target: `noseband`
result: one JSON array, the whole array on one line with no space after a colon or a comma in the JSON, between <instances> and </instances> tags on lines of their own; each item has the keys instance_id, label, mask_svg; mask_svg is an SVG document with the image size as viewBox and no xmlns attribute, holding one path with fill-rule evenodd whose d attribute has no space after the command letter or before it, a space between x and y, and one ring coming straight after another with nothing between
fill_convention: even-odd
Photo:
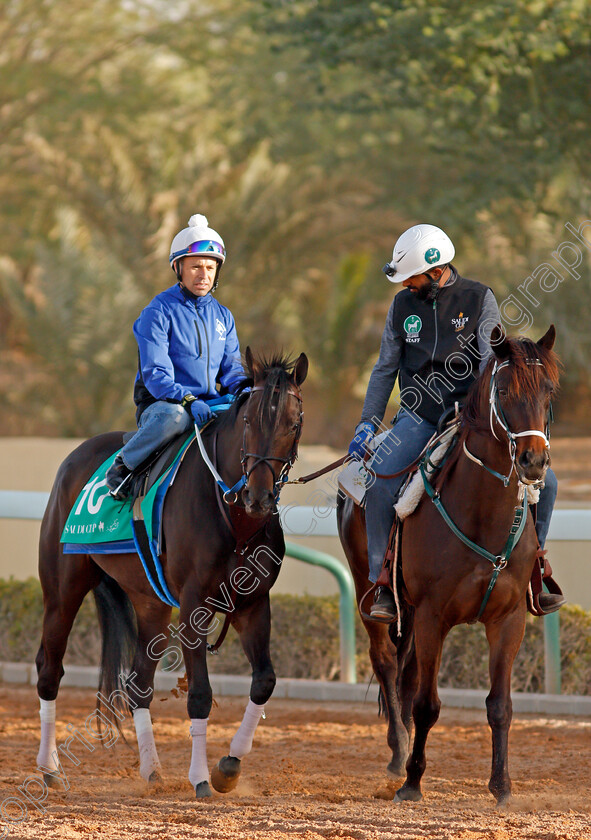
<instances>
[{"instance_id":1,"label":"noseband","mask_svg":"<svg viewBox=\"0 0 591 840\"><path fill-rule=\"evenodd\" d=\"M286 394L298 400L300 411L296 433L290 454L286 458L274 455L260 455L256 453L246 452L246 438L247 420L245 415L244 420L243 445L241 451L241 464L243 472L243 484L246 485L253 471L261 464L265 465L271 472L273 477L274 497L277 502L280 492L287 479L289 471L297 458L298 444L301 436L303 420L302 399L299 391L289 388ZM264 391L266 386L256 386L251 389L251 393ZM277 474L271 462L281 463L279 474ZM248 459L253 459L254 463L248 469L247 464ZM277 388L274 393L279 393Z\"/></svg>"}]
</instances>

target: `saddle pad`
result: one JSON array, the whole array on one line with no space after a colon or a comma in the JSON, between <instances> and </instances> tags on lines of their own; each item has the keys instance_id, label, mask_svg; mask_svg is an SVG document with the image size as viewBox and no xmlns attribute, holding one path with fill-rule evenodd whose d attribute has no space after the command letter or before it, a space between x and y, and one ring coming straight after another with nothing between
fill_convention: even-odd
<instances>
[{"instance_id":1,"label":"saddle pad","mask_svg":"<svg viewBox=\"0 0 591 840\"><path fill-rule=\"evenodd\" d=\"M394 506L399 519L404 520L416 509L425 491L424 481L420 471L416 470L414 474ZM449 450L458 427L454 424L444 433L438 436L434 435L426 446L429 447L435 439L441 442L429 455L429 460L425 468L426 475L430 478Z\"/></svg>"},{"instance_id":2,"label":"saddle pad","mask_svg":"<svg viewBox=\"0 0 591 840\"><path fill-rule=\"evenodd\" d=\"M367 481L369 474L366 469L366 463L354 458L348 461L338 476L338 487L358 505L363 505L365 494ZM368 449L372 452L376 450L388 434L390 430L386 430L373 438L368 445Z\"/></svg>"},{"instance_id":3,"label":"saddle pad","mask_svg":"<svg viewBox=\"0 0 591 840\"><path fill-rule=\"evenodd\" d=\"M118 453L116 452L99 467L81 491L68 516L61 538L64 553L129 553L137 551L132 522L133 518L133 508L131 500L120 501L113 498L107 489L105 475ZM155 540L160 548L160 519L165 493L173 479L185 451L195 438L194 433L186 441L171 464L140 502L140 511L150 538Z\"/></svg>"}]
</instances>

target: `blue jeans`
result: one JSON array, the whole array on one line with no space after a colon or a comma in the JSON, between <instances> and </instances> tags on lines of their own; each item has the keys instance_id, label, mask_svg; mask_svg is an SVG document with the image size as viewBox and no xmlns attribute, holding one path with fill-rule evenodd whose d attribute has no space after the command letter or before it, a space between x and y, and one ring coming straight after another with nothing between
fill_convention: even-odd
<instances>
[{"instance_id":1,"label":"blue jeans","mask_svg":"<svg viewBox=\"0 0 591 840\"><path fill-rule=\"evenodd\" d=\"M124 463L131 471L142 463L156 450L193 426L194 421L189 413L179 404L169 403L165 401L157 401L146 408L141 414L138 425L138 430L122 449L120 455Z\"/></svg>"},{"instance_id":2,"label":"blue jeans","mask_svg":"<svg viewBox=\"0 0 591 840\"><path fill-rule=\"evenodd\" d=\"M541 548L544 548L545 543L550 524L552 514L557 493L558 482L552 469L548 468L545 479L545 486L540 492L539 501L537 505L537 512L536 531Z\"/></svg>"},{"instance_id":3,"label":"blue jeans","mask_svg":"<svg viewBox=\"0 0 591 840\"><path fill-rule=\"evenodd\" d=\"M393 506L397 500L398 493L406 475L393 479L377 479L367 488L365 513L368 542L369 580L375 584L381 570L395 514ZM424 420L420 424L402 409L397 416L393 427L374 455L370 465L379 474L390 474L399 471L416 459L436 430L436 427ZM546 540L557 492L557 480L553 470L547 469L544 488L540 493L540 497L537 507L536 532L542 549Z\"/></svg>"},{"instance_id":4,"label":"blue jeans","mask_svg":"<svg viewBox=\"0 0 591 840\"><path fill-rule=\"evenodd\" d=\"M369 574L370 581L375 583L381 570L395 514L393 506L397 499L398 493L406 475L393 479L375 479L366 492L366 503L365 512L368 542ZM393 427L375 453L371 461L371 466L378 474L389 474L400 471L416 459L436 430L436 426L425 420L419 423L414 416L401 409L395 419Z\"/></svg>"}]
</instances>

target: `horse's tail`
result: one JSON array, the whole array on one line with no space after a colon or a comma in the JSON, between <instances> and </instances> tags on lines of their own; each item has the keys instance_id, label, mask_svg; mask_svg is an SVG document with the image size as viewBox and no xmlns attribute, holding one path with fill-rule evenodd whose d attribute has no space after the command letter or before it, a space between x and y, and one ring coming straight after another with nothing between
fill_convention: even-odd
<instances>
[{"instance_id":1,"label":"horse's tail","mask_svg":"<svg viewBox=\"0 0 591 840\"><path fill-rule=\"evenodd\" d=\"M125 687L120 675L130 670L137 644L138 634L134 611L130 599L116 581L106 573L97 587L93 590L102 638L102 645L99 687L97 695L97 709L101 708L103 713L113 722L118 730L125 714L130 710L126 700Z\"/></svg>"}]
</instances>

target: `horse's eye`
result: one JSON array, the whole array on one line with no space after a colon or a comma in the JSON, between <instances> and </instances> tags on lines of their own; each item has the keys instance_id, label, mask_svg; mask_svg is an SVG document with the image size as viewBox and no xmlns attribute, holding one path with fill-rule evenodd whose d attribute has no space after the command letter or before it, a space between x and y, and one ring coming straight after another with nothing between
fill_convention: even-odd
<instances>
[{"instance_id":1,"label":"horse's eye","mask_svg":"<svg viewBox=\"0 0 591 840\"><path fill-rule=\"evenodd\" d=\"M504 398L507 397L508 391L507 393L507 389L503 388L502 388L498 390L498 392L499 396Z\"/></svg>"}]
</instances>

